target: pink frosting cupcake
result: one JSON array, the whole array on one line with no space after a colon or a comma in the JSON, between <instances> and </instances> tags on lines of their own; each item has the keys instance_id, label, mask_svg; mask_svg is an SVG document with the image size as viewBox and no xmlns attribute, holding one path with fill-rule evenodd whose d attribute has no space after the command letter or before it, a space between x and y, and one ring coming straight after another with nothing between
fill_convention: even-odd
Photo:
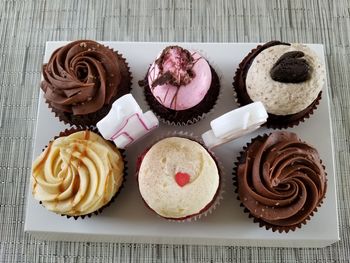
<instances>
[{"instance_id":1,"label":"pink frosting cupcake","mask_svg":"<svg viewBox=\"0 0 350 263\"><path fill-rule=\"evenodd\" d=\"M210 65L206 59L197 52L193 52L182 48L178 46L169 46L163 50L157 58L151 65L146 76L145 80L140 82L140 85L144 87L144 92L146 100L154 112L166 123L178 125L186 125L195 123L211 110L215 104L220 91L220 87L219 78L215 71Z\"/></svg>"}]
</instances>

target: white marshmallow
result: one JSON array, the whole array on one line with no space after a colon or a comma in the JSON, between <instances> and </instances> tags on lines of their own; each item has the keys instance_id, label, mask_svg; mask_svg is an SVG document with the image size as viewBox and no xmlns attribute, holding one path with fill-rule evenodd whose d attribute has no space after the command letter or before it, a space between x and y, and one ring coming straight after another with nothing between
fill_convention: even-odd
<instances>
[{"instance_id":1,"label":"white marshmallow","mask_svg":"<svg viewBox=\"0 0 350 263\"><path fill-rule=\"evenodd\" d=\"M257 129L267 121L268 115L263 104L260 102L255 102L231 111L211 121L210 125L212 129L202 134L202 138L205 144L209 148L213 148L217 146L228 142L251 132Z\"/></svg>"},{"instance_id":2,"label":"white marshmallow","mask_svg":"<svg viewBox=\"0 0 350 263\"><path fill-rule=\"evenodd\" d=\"M113 141L119 149L123 149L148 133L155 128L159 126L159 121L151 110L143 113L141 108L131 94L128 94L123 96L114 102L110 111L106 116L97 123L97 128L105 139Z\"/></svg>"}]
</instances>

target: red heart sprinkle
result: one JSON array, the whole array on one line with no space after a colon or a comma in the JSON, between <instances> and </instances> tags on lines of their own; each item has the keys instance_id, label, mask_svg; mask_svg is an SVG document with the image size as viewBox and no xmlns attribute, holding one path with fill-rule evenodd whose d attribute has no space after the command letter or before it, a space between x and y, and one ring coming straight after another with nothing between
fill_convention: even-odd
<instances>
[{"instance_id":1,"label":"red heart sprinkle","mask_svg":"<svg viewBox=\"0 0 350 263\"><path fill-rule=\"evenodd\" d=\"M182 187L187 184L190 180L190 175L186 173L178 172L175 176L175 180L180 187Z\"/></svg>"}]
</instances>

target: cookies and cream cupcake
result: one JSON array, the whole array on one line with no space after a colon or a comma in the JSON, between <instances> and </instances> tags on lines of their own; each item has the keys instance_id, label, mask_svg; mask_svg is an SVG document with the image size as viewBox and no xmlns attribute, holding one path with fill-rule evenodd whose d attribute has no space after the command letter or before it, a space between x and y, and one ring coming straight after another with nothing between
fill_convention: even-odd
<instances>
[{"instance_id":1,"label":"cookies and cream cupcake","mask_svg":"<svg viewBox=\"0 0 350 263\"><path fill-rule=\"evenodd\" d=\"M284 232L293 231L298 228L307 223L322 203L326 193L327 187L327 182L326 173L318 152L314 147L302 141L295 133L285 131L281 132L275 132L254 138L244 149L238 159L238 163L234 170L234 179L237 189L238 197L244 207L246 212L257 222L262 226L275 231Z\"/></svg>"},{"instance_id":2,"label":"cookies and cream cupcake","mask_svg":"<svg viewBox=\"0 0 350 263\"><path fill-rule=\"evenodd\" d=\"M234 83L233 83L237 98L237 102L242 106L255 101L261 101L264 105L269 115L267 126L274 128L283 128L292 127L311 115L319 102L325 81L325 70L324 65L315 53L308 46L301 44L292 44L275 41L271 41L252 50L241 62L234 78Z\"/></svg>"},{"instance_id":3,"label":"cookies and cream cupcake","mask_svg":"<svg viewBox=\"0 0 350 263\"><path fill-rule=\"evenodd\" d=\"M192 139L177 137L168 137L157 142L146 151L140 159L138 173L138 182L139 188L142 198L148 207L160 216L167 219L178 220L182 220L195 218L211 209L218 196L221 182L219 169L215 160L212 156L202 145Z\"/></svg>"},{"instance_id":4,"label":"cookies and cream cupcake","mask_svg":"<svg viewBox=\"0 0 350 263\"><path fill-rule=\"evenodd\" d=\"M79 40L70 43L54 51L49 60L43 67L43 75L44 79L41 84L45 99L51 109L61 121L80 127L86 127L94 125L108 113L113 102L118 98L130 92L131 88L131 74L128 66L125 60L121 55L109 48L101 44L91 40Z\"/></svg>"},{"instance_id":5,"label":"cookies and cream cupcake","mask_svg":"<svg viewBox=\"0 0 350 263\"><path fill-rule=\"evenodd\" d=\"M61 133L59 137L49 143L40 155L34 161L32 167L32 193L35 199L39 201L47 209L58 214L76 217L81 217L94 213L98 213L104 207L110 203L112 199L119 191L122 185L124 176L124 163L122 155L117 148L97 134L91 131L80 131L74 132L74 130Z\"/></svg>"},{"instance_id":6,"label":"cookies and cream cupcake","mask_svg":"<svg viewBox=\"0 0 350 263\"><path fill-rule=\"evenodd\" d=\"M213 108L220 93L220 85L219 78L215 71L204 57L200 53L188 50L178 46L167 46L151 65L144 81L140 81L140 85L144 87L144 92L146 100L150 107L161 119L170 124L181 125L193 124L198 121Z\"/></svg>"}]
</instances>

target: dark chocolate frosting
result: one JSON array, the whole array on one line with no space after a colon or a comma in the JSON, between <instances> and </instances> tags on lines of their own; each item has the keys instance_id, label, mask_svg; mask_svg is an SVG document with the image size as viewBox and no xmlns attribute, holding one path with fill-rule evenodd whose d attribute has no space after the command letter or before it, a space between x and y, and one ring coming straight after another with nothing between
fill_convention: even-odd
<instances>
[{"instance_id":1,"label":"dark chocolate frosting","mask_svg":"<svg viewBox=\"0 0 350 263\"><path fill-rule=\"evenodd\" d=\"M51 57L48 63L43 66L43 72L44 80L41 87L45 94L45 98L53 108L76 115L82 115L91 113L97 111L110 102L112 98L117 94L119 85L121 81L121 74L117 55L110 49L96 42L88 40L78 40L56 50Z\"/></svg>"},{"instance_id":2,"label":"dark chocolate frosting","mask_svg":"<svg viewBox=\"0 0 350 263\"><path fill-rule=\"evenodd\" d=\"M325 195L326 189L326 174L318 153L316 149L300 140L295 133L287 132L274 132L269 135L260 136L254 139L240 158L237 170L237 178L236 176L239 197L244 206L248 209L250 214L266 226L281 231L286 231L297 228L308 219L320 204Z\"/></svg>"}]
</instances>

